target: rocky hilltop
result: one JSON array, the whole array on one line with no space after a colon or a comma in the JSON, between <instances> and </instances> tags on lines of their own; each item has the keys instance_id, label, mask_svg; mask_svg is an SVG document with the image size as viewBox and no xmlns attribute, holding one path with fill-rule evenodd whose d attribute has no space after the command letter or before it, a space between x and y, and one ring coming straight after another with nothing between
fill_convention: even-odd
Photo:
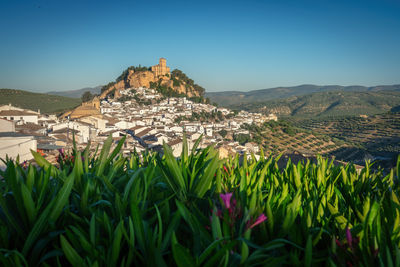
<instances>
[{"instance_id":1,"label":"rocky hilltop","mask_svg":"<svg viewBox=\"0 0 400 267\"><path fill-rule=\"evenodd\" d=\"M117 78L115 82L111 82L102 88L100 96L96 96L90 101L82 103L81 106L65 113L61 117L79 118L86 116L100 116L100 100L109 97L116 99L121 97L120 91L126 89L143 87L155 89L161 94L167 97L177 97L184 96L190 98L197 98L202 101L205 90L200 86L196 84L181 71L176 69L171 72L169 67L167 67L165 58L160 58L159 62L160 63L149 68L140 66L136 67L132 66L128 68Z\"/></svg>"},{"instance_id":2,"label":"rocky hilltop","mask_svg":"<svg viewBox=\"0 0 400 267\"><path fill-rule=\"evenodd\" d=\"M136 67L132 66L128 68L117 78L115 82L112 82L102 88L102 92L99 98L105 98L106 96L113 95L115 99L120 97L120 91L129 88L133 88L144 87L156 89L164 94L173 96L180 95L190 97L202 97L204 93L204 88L194 83L194 81L186 76L182 71L176 69L171 72L169 67L167 67L165 58L160 58L159 63L156 65L149 68L140 66Z\"/></svg>"}]
</instances>

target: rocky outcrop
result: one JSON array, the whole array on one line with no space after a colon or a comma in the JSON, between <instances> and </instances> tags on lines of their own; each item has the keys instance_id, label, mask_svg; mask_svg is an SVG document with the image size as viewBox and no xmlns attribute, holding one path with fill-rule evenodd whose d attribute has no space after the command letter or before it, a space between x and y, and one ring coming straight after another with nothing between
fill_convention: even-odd
<instances>
[{"instance_id":1,"label":"rocky outcrop","mask_svg":"<svg viewBox=\"0 0 400 267\"><path fill-rule=\"evenodd\" d=\"M150 82L154 82L156 81L156 77L154 73L151 71L144 71L133 73L135 72L131 71L130 72L126 81L128 88L132 87L136 88L141 87L145 87L149 88L150 86Z\"/></svg>"},{"instance_id":2,"label":"rocky outcrop","mask_svg":"<svg viewBox=\"0 0 400 267\"><path fill-rule=\"evenodd\" d=\"M103 99L112 94L117 99L121 96L120 91L129 88L136 88L143 87L150 88L152 87L156 89L161 86L170 90L174 91L178 94L187 96L188 97L198 97L203 95L204 89L197 85L182 72L177 70L171 73L170 68L166 66L166 59L161 58L159 64L151 67L150 69L143 67L131 67L126 70L117 78L116 82L109 83L103 91L100 96L90 101L83 103L77 108L62 115L62 117L78 118L87 116L100 115L100 100Z\"/></svg>"},{"instance_id":3,"label":"rocky outcrop","mask_svg":"<svg viewBox=\"0 0 400 267\"><path fill-rule=\"evenodd\" d=\"M124 89L131 88L145 87L150 88L152 84L160 85L165 87L170 88L174 91L179 94L184 94L189 97L202 96L202 92L198 90L193 83L189 84L183 80L178 77L176 77L170 72L170 68L166 66L166 59L161 58L159 64L151 67L151 70L140 70L136 71L132 69L128 69L123 76L121 80L120 80L115 83L109 84L108 88L101 93L100 98L102 99L114 92L114 98L119 98L120 96L119 91Z\"/></svg>"}]
</instances>

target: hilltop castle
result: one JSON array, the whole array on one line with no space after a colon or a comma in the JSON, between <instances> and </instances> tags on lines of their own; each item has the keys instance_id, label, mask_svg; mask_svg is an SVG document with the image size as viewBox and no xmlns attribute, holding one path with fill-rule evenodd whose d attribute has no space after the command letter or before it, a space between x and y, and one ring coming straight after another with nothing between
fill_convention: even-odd
<instances>
[{"instance_id":1,"label":"hilltop castle","mask_svg":"<svg viewBox=\"0 0 400 267\"><path fill-rule=\"evenodd\" d=\"M151 67L151 71L154 72L155 77L159 77L170 73L170 67L167 67L166 64L166 59L164 58L160 58L159 60L159 64Z\"/></svg>"},{"instance_id":2,"label":"hilltop castle","mask_svg":"<svg viewBox=\"0 0 400 267\"><path fill-rule=\"evenodd\" d=\"M110 83L108 87L98 96L96 96L93 100L83 103L78 107L71 111L65 113L62 117L66 117L68 116L73 119L89 116L101 116L100 109L100 101L113 92L115 100L121 97L120 91L129 88L136 88L143 87L150 88L151 83L156 83L172 90L179 94L183 94L189 97L198 96L202 94L193 84L187 84L185 78L177 77L172 78L170 68L166 64L166 58L159 58L159 64L153 66L149 69L142 70L144 69L135 70L135 68L128 68L123 74L122 78L115 82ZM178 81L176 86L174 82ZM183 74L186 79L188 78Z\"/></svg>"}]
</instances>

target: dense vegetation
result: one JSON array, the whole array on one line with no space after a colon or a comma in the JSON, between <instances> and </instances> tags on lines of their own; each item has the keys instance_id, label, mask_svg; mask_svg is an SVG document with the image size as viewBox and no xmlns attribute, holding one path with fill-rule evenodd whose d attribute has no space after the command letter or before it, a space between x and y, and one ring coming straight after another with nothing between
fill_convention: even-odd
<instances>
[{"instance_id":1,"label":"dense vegetation","mask_svg":"<svg viewBox=\"0 0 400 267\"><path fill-rule=\"evenodd\" d=\"M102 86L101 91L102 94L103 92L108 90L110 88L116 84L116 82L110 82L106 85Z\"/></svg>"},{"instance_id":2,"label":"dense vegetation","mask_svg":"<svg viewBox=\"0 0 400 267\"><path fill-rule=\"evenodd\" d=\"M124 70L120 76L118 78L117 76L116 82L118 82L122 80L126 80L128 76L130 70L133 70L135 72L146 71L151 70L151 68L139 65L140 66L131 66Z\"/></svg>"},{"instance_id":3,"label":"dense vegetation","mask_svg":"<svg viewBox=\"0 0 400 267\"><path fill-rule=\"evenodd\" d=\"M170 87L161 84L161 80L157 81L159 82L150 82L150 88L153 89L154 89L163 96L166 97L184 97L187 96L183 93L178 93L177 91Z\"/></svg>"},{"instance_id":4,"label":"dense vegetation","mask_svg":"<svg viewBox=\"0 0 400 267\"><path fill-rule=\"evenodd\" d=\"M197 112L192 112L192 114L190 117L182 116L176 117L174 122L179 123L184 120L192 122L196 121L197 122L209 122L207 123L216 122L220 122L225 120L226 119L233 117L233 114L223 115L223 112L214 110L210 112L203 111Z\"/></svg>"},{"instance_id":5,"label":"dense vegetation","mask_svg":"<svg viewBox=\"0 0 400 267\"><path fill-rule=\"evenodd\" d=\"M87 102L91 100L96 96L94 95L89 91L85 91L87 92L84 92L81 98L82 100L82 102Z\"/></svg>"},{"instance_id":6,"label":"dense vegetation","mask_svg":"<svg viewBox=\"0 0 400 267\"><path fill-rule=\"evenodd\" d=\"M14 106L18 107L32 110L36 111L40 108L41 113L57 113L65 111L70 110L80 105L81 101L80 99L40 93L35 93L21 90L11 89L0 89L0 105L12 104Z\"/></svg>"},{"instance_id":7,"label":"dense vegetation","mask_svg":"<svg viewBox=\"0 0 400 267\"><path fill-rule=\"evenodd\" d=\"M282 170L277 167L277 158L245 159L241 164L238 157L220 160L216 151L210 147L189 154L185 141L181 158L175 159L170 148L164 145L165 155L146 153L141 156L135 154L125 159L119 152L123 139L110 154L112 141L109 137L98 157L89 154L89 146L82 153L74 149L70 154L60 151L59 165L53 166L33 151L38 167L6 161L7 169L1 172L0 189L0 261L3 266L65 266L68 262L73 266L173 266L236 266L240 264L245 266L328 265L398 266L400 262L400 215L399 188L400 158L396 169L385 176L379 171L371 174L369 165L358 174L352 165L336 167L320 157L317 164L307 163L294 165L290 163Z\"/></svg>"},{"instance_id":8,"label":"dense vegetation","mask_svg":"<svg viewBox=\"0 0 400 267\"><path fill-rule=\"evenodd\" d=\"M203 96L205 92L205 89L199 85L194 83L194 81L188 77L187 76L187 75L180 70L176 69L174 69L171 73L171 77L174 86L179 86L181 83L181 81L185 82L186 89L189 89L191 86L194 90L194 91L198 92L200 96Z\"/></svg>"}]
</instances>

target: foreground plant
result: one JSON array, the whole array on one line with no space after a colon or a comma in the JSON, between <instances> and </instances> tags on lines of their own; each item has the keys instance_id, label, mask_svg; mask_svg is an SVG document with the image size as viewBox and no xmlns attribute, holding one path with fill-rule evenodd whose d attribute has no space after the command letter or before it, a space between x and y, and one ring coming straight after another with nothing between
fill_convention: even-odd
<instances>
[{"instance_id":1,"label":"foreground plant","mask_svg":"<svg viewBox=\"0 0 400 267\"><path fill-rule=\"evenodd\" d=\"M380 170L371 174L369 162L359 174L352 165L337 166L325 159L319 158L318 163L304 162L296 165L289 162L285 168L279 169L277 165L278 158L271 158L237 157L221 161L213 148L197 149L199 140L190 154L185 141L182 154L177 160L169 147L164 146L164 155L147 152L140 155L134 153L126 159L119 152L124 140L114 145L110 136L105 142L100 155L90 154L90 145L83 151L61 151L57 166L52 165L34 151L36 165L25 165L6 159L6 170L0 172L0 261L3 266L132 266L140 265L161 266L210 266L319 265L400 266L400 213L399 190L400 157L396 168L386 175Z\"/></svg>"}]
</instances>

